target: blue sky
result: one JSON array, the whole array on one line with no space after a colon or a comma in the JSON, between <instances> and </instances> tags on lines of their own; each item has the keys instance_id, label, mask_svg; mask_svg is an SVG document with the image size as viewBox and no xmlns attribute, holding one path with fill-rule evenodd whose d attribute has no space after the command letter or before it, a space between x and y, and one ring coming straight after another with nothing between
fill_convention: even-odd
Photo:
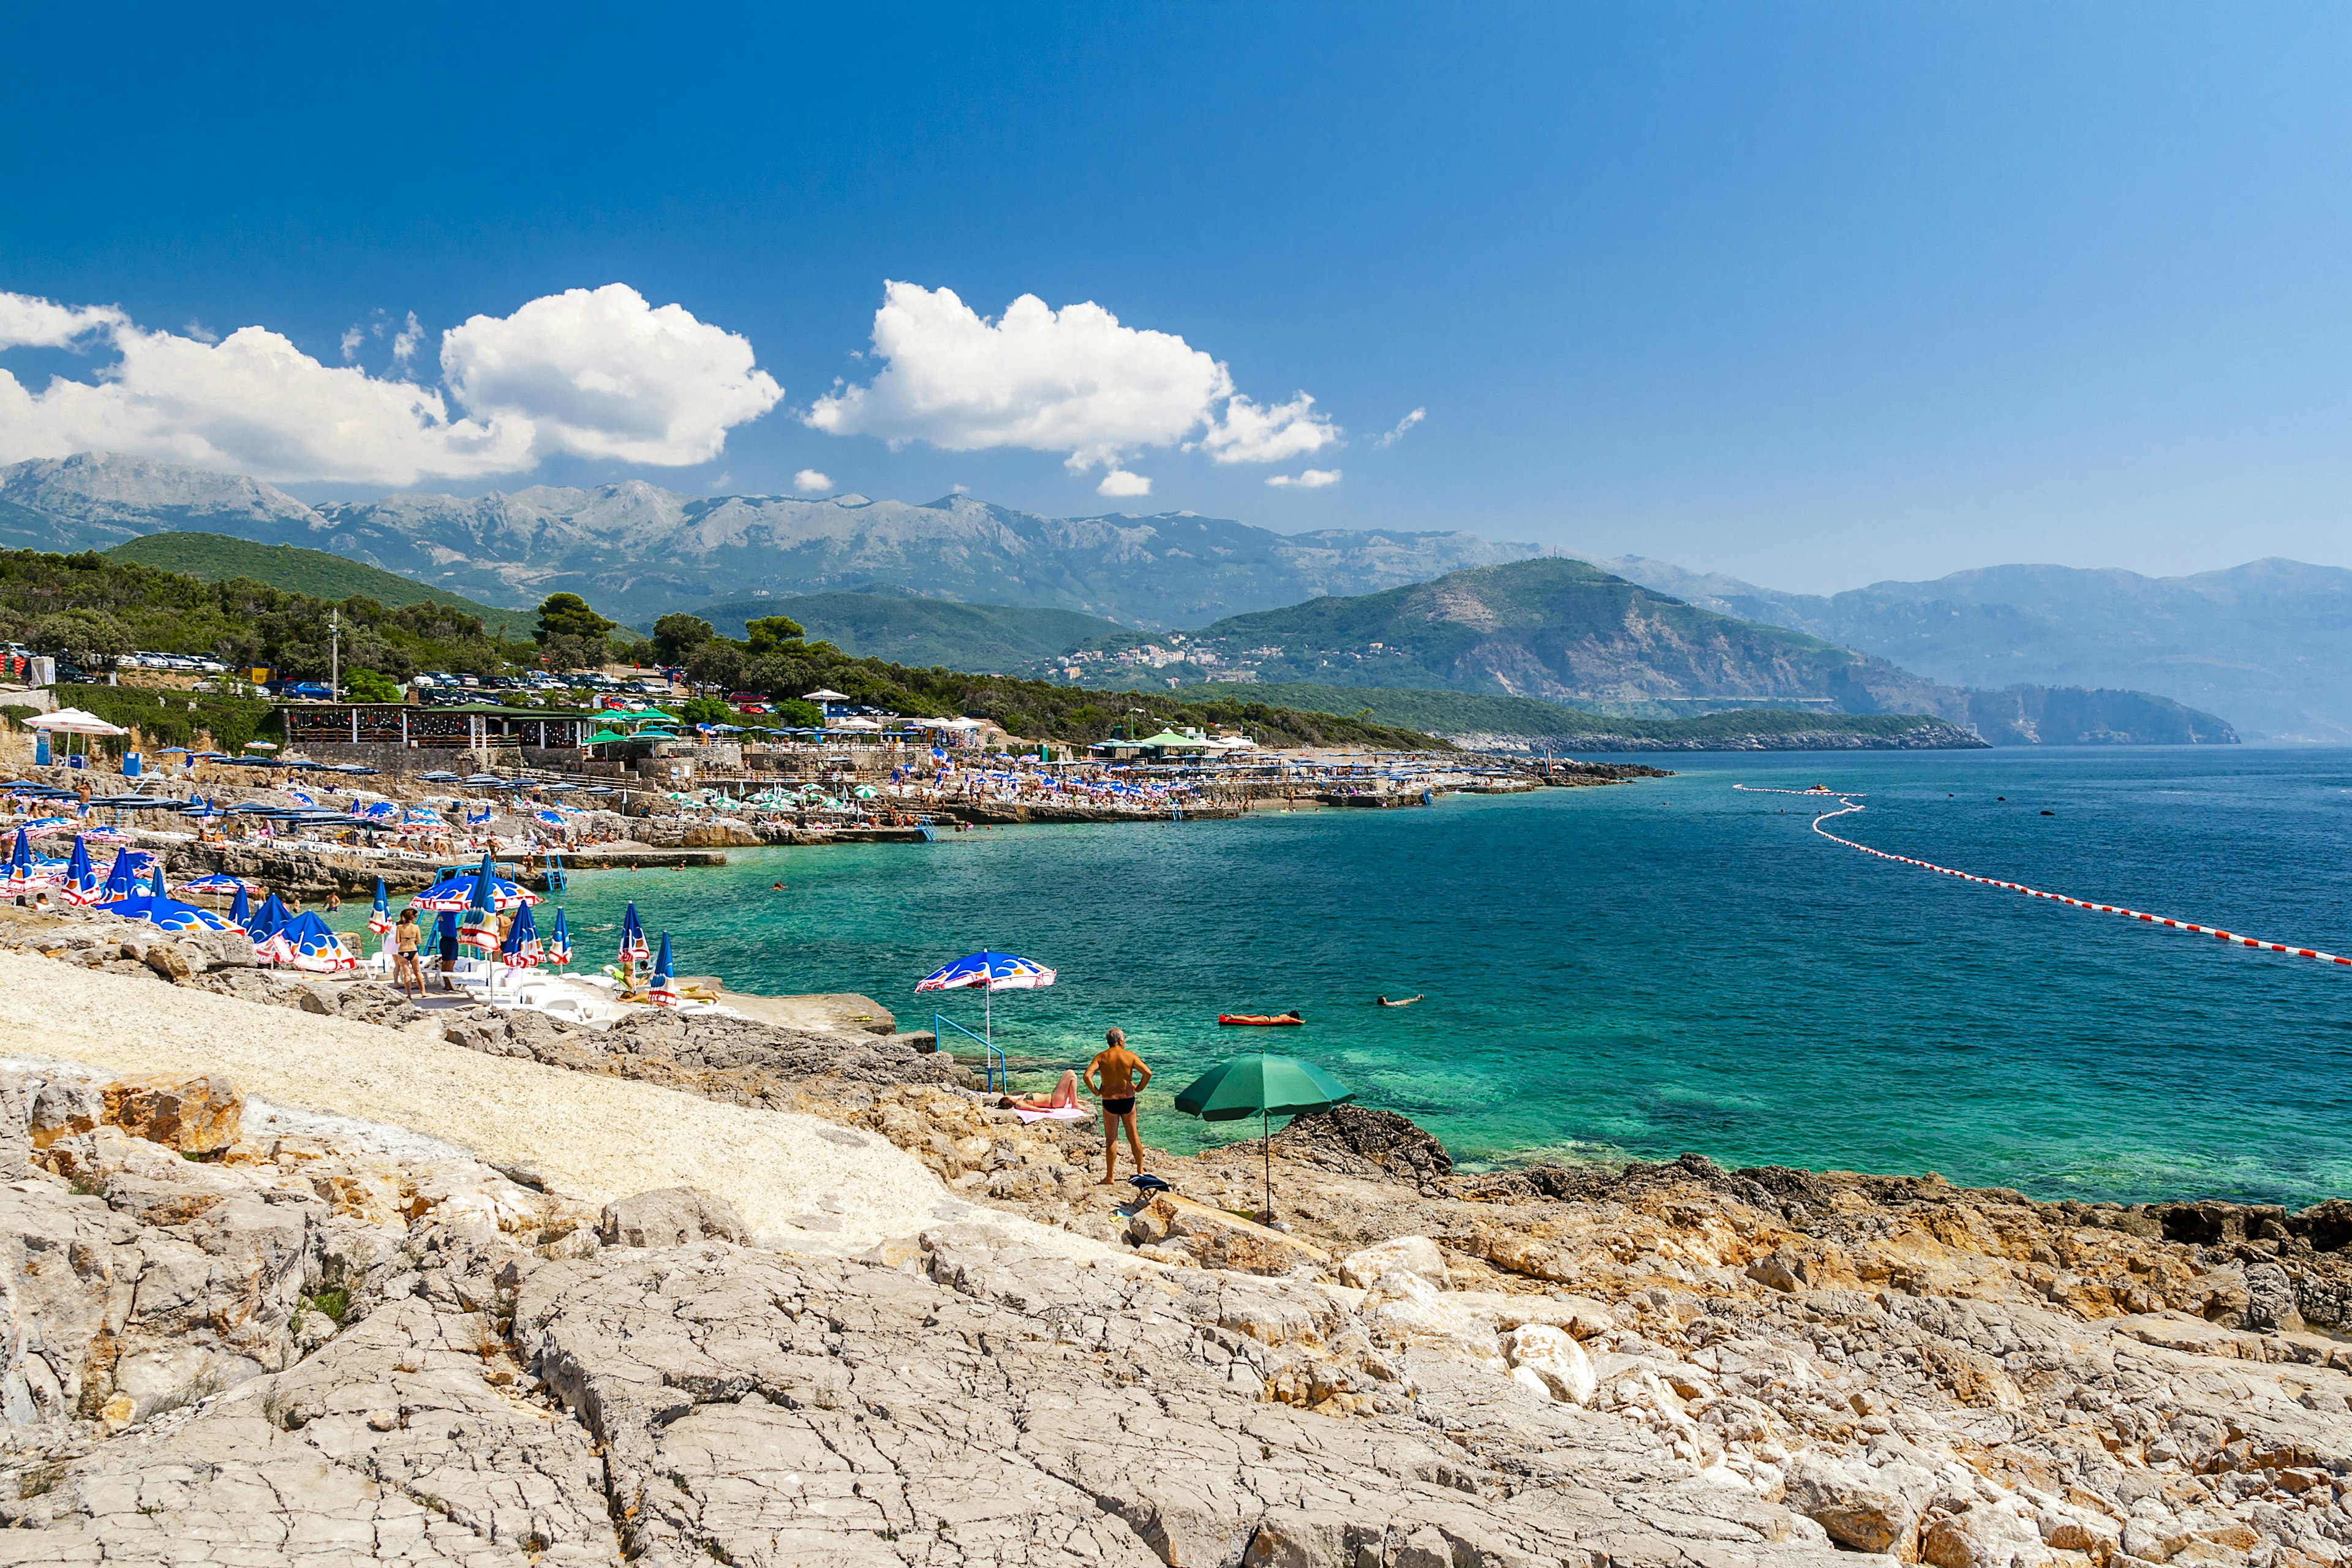
<instances>
[{"instance_id":1,"label":"blue sky","mask_svg":"<svg viewBox=\"0 0 2352 1568\"><path fill-rule=\"evenodd\" d=\"M677 489L790 491L803 469L860 492L926 500L952 488L1052 514L1188 508L1277 527L1457 527L1598 553L1635 552L1815 591L2021 559L2177 573L2275 553L2350 565L2347 288L2352 12L2320 6L1869 5L904 6L867 18L814 9L393 8L240 11L23 8L0 26L16 73L0 290L81 314L21 319L0 359L24 394L0 405L0 455L92 439L237 455L310 499L413 488L467 491L639 476ZM405 419L404 382L439 394L445 426L352 450L297 426L349 393L357 420ZM273 342L229 375L205 341L255 325L312 363L349 376L246 389L285 367ZM1021 295L1108 311L1117 329L1064 312L1017 353L992 323ZM919 293L895 356L874 342L887 279L959 297ZM654 370L621 342L674 304L691 320ZM51 375L92 384L121 353L126 404L47 395ZM659 384L626 408L566 402L596 376ZM837 380L867 394L809 422Z\"/></svg>"}]
</instances>

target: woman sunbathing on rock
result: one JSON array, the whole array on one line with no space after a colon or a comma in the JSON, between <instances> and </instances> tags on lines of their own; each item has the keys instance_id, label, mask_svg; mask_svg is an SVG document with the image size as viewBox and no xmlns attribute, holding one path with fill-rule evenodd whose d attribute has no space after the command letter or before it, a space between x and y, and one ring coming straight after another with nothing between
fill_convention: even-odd
<instances>
[{"instance_id":1,"label":"woman sunbathing on rock","mask_svg":"<svg viewBox=\"0 0 2352 1568\"><path fill-rule=\"evenodd\" d=\"M1078 1109L1076 1073L1066 1068L1050 1097L1039 1097L1034 1095L1013 1098L1002 1102L1003 1108L1041 1111Z\"/></svg>"}]
</instances>

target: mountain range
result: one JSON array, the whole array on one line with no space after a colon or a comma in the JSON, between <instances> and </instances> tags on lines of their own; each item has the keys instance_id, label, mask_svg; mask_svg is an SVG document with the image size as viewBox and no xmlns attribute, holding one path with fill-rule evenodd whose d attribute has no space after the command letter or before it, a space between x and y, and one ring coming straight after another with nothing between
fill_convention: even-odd
<instances>
[{"instance_id":1,"label":"mountain range","mask_svg":"<svg viewBox=\"0 0 2352 1568\"><path fill-rule=\"evenodd\" d=\"M1066 609L1142 626L1196 625L1219 616L1331 594L1357 594L1539 552L1532 544L1496 544L1470 533L1329 530L1295 535L1185 512L1054 519L955 494L921 506L849 494L818 500L763 496L688 497L637 480L588 489L538 487L471 498L415 493L310 506L257 480L111 454L89 453L0 467L0 544L50 551L110 548L142 533L186 529L324 550L491 605L526 606L556 591L574 592L631 625L709 602L860 587L897 587L960 601Z\"/></svg>"},{"instance_id":2,"label":"mountain range","mask_svg":"<svg viewBox=\"0 0 2352 1568\"><path fill-rule=\"evenodd\" d=\"M1895 661L1939 681L1979 687L2027 683L2133 688L2159 692L2225 716L2250 738L2313 742L2352 742L2352 690L2342 676L2352 664L2352 571L2273 558L2190 576L2150 577L2122 570L2013 564L1963 572L1928 582L1885 582L1830 596L1789 594L1636 556L1599 563L1616 574L1721 614L1803 632Z\"/></svg>"},{"instance_id":3,"label":"mountain range","mask_svg":"<svg viewBox=\"0 0 2352 1568\"><path fill-rule=\"evenodd\" d=\"M1432 581L1358 596L1332 597L1228 617L1194 632L1154 637L1153 682L1241 678L1256 682L1457 691L1529 699L1622 716L1669 717L1752 706L1856 714L1930 713L1977 731L1995 744L2232 742L2238 737L2222 719L2142 691L2015 684L1989 691L1928 680L1890 662L1801 632L1746 621L1663 594L1574 559L1549 557L1463 570ZM1069 663L1087 679L1132 679L1134 633L1081 650Z\"/></svg>"}]
</instances>

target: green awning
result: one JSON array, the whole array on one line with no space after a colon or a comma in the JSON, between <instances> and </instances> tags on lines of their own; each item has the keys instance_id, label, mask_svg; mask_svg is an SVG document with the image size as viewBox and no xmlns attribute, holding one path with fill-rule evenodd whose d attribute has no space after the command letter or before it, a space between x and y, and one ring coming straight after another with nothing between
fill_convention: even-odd
<instances>
[{"instance_id":1,"label":"green awning","mask_svg":"<svg viewBox=\"0 0 2352 1568\"><path fill-rule=\"evenodd\" d=\"M583 743L591 745L625 741L628 737L607 730L599 730Z\"/></svg>"},{"instance_id":2,"label":"green awning","mask_svg":"<svg viewBox=\"0 0 2352 1568\"><path fill-rule=\"evenodd\" d=\"M1151 737L1127 742L1140 747L1206 747L1207 742L1197 738L1178 733L1170 729Z\"/></svg>"}]
</instances>

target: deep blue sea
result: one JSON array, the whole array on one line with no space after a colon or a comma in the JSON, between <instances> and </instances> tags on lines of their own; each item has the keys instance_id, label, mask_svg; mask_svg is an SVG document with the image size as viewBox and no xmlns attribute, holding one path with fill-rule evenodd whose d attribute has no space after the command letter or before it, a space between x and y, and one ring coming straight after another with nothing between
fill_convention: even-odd
<instances>
[{"instance_id":1,"label":"deep blue sea","mask_svg":"<svg viewBox=\"0 0 2352 1568\"><path fill-rule=\"evenodd\" d=\"M979 995L916 996L913 983L943 962L985 944L1058 968L1056 987L995 998L994 1030L1032 1087L1086 1059L1118 1023L1160 1074L1142 1108L1147 1138L1182 1150L1255 1128L1203 1128L1172 1111L1172 1092L1231 1051L1268 1047L1320 1061L1371 1103L1413 1117L1469 1164L1704 1153L1718 1162L1922 1173L2056 1198L2136 1200L2199 1194L2299 1205L2352 1192L2352 970L2243 950L1960 882L1858 854L1810 833L1811 803L1735 792L1732 784L1867 791L1867 810L1832 826L1854 840L1961 868L2299 944L2352 952L2352 751L2217 748L1678 756L1675 778L1511 797L1448 797L1431 809L1261 815L1240 822L1003 828L943 837L938 844L739 851L726 869L579 875L565 900L582 961L604 963L623 899L635 899L649 931L672 931L680 973L714 973L745 992L866 991L915 1028L939 1011L979 1029ZM1299 1008L1307 1026L1276 1032L1219 1029L1217 1013ZM1371 1005L1377 993L1427 996L1402 1011Z\"/></svg>"}]
</instances>

